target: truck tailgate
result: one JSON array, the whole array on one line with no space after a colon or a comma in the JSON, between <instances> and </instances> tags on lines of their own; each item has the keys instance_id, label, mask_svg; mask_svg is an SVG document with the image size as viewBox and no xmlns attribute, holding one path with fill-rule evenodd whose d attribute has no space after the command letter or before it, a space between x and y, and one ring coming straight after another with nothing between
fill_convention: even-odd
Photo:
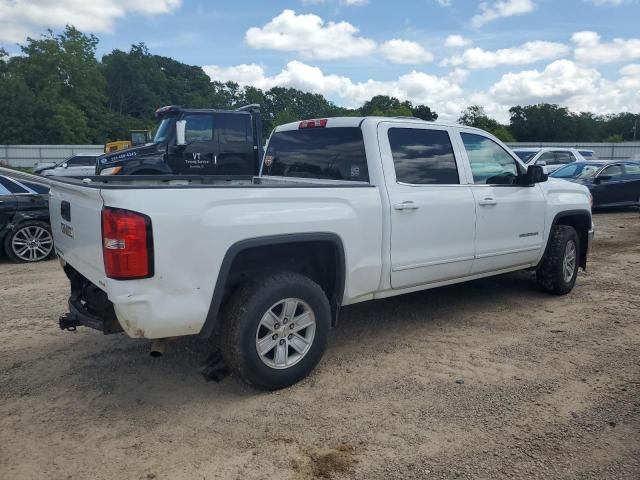
<instances>
[{"instance_id":1,"label":"truck tailgate","mask_svg":"<svg viewBox=\"0 0 640 480\"><path fill-rule=\"evenodd\" d=\"M96 285L104 284L105 276L102 248L102 236L101 215L103 200L99 189L81 185L59 182L53 182L50 191L50 206L51 228L53 233L56 251L58 255Z\"/></svg>"}]
</instances>

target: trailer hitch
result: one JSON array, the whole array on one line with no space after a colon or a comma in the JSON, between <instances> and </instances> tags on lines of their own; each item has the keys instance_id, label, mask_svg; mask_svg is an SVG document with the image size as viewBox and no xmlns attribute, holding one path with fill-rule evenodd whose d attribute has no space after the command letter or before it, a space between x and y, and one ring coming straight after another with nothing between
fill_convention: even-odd
<instances>
[{"instance_id":1,"label":"trailer hitch","mask_svg":"<svg viewBox=\"0 0 640 480\"><path fill-rule=\"evenodd\" d=\"M70 313L67 313L59 317L59 325L60 329L73 332L77 331L77 327L83 325L77 320L76 316Z\"/></svg>"}]
</instances>

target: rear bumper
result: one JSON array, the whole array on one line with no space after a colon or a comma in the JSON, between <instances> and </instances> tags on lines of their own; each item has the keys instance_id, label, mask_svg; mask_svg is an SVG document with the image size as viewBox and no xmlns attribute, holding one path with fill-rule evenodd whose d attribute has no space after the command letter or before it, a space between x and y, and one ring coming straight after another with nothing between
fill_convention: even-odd
<instances>
[{"instance_id":1,"label":"rear bumper","mask_svg":"<svg viewBox=\"0 0 640 480\"><path fill-rule=\"evenodd\" d=\"M64 330L74 330L76 326L84 326L98 330L106 334L112 334L122 332L123 330L116 316L113 305L108 299L107 294L77 272L69 267L64 268L71 282L71 294L68 301L69 313L61 317L59 321L60 328Z\"/></svg>"}]
</instances>

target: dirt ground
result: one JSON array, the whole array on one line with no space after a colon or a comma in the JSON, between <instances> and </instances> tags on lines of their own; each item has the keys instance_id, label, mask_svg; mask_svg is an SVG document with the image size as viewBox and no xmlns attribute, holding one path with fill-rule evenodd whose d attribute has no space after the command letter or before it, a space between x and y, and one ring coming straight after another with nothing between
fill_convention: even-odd
<instances>
[{"instance_id":1,"label":"dirt ground","mask_svg":"<svg viewBox=\"0 0 640 480\"><path fill-rule=\"evenodd\" d=\"M148 342L82 329L74 334L58 330L57 317L64 312L68 284L56 260L29 266L0 262L0 479L277 479L546 478L640 479L640 214L635 210L596 214L597 238L588 272L580 275L575 291L567 297L550 297L538 291L529 273L521 273L345 308L323 361L310 378L289 389L274 393L256 392L230 377L220 383L205 382L196 369L207 352L207 344L193 340L176 341L162 359L149 358Z\"/></svg>"}]
</instances>

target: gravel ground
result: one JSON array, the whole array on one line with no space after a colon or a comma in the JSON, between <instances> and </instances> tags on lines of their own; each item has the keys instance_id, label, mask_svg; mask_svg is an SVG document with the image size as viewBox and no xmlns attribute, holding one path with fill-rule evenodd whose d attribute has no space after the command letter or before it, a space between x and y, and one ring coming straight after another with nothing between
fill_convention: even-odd
<instances>
[{"instance_id":1,"label":"gravel ground","mask_svg":"<svg viewBox=\"0 0 640 480\"><path fill-rule=\"evenodd\" d=\"M64 312L68 284L56 260L29 266L0 262L0 479L264 479L344 478L367 479L516 478L639 479L640 471L640 215L634 210L596 214L597 239L588 272L580 275L573 294L559 298L539 293L529 273L520 273L345 308L322 364L307 380L285 391L266 393L253 391L231 376L220 383L206 382L195 370L208 351L205 343L187 339L174 342L162 359L148 357L149 343L117 335L107 337L86 328L72 334L58 330L57 317Z\"/></svg>"}]
</instances>

